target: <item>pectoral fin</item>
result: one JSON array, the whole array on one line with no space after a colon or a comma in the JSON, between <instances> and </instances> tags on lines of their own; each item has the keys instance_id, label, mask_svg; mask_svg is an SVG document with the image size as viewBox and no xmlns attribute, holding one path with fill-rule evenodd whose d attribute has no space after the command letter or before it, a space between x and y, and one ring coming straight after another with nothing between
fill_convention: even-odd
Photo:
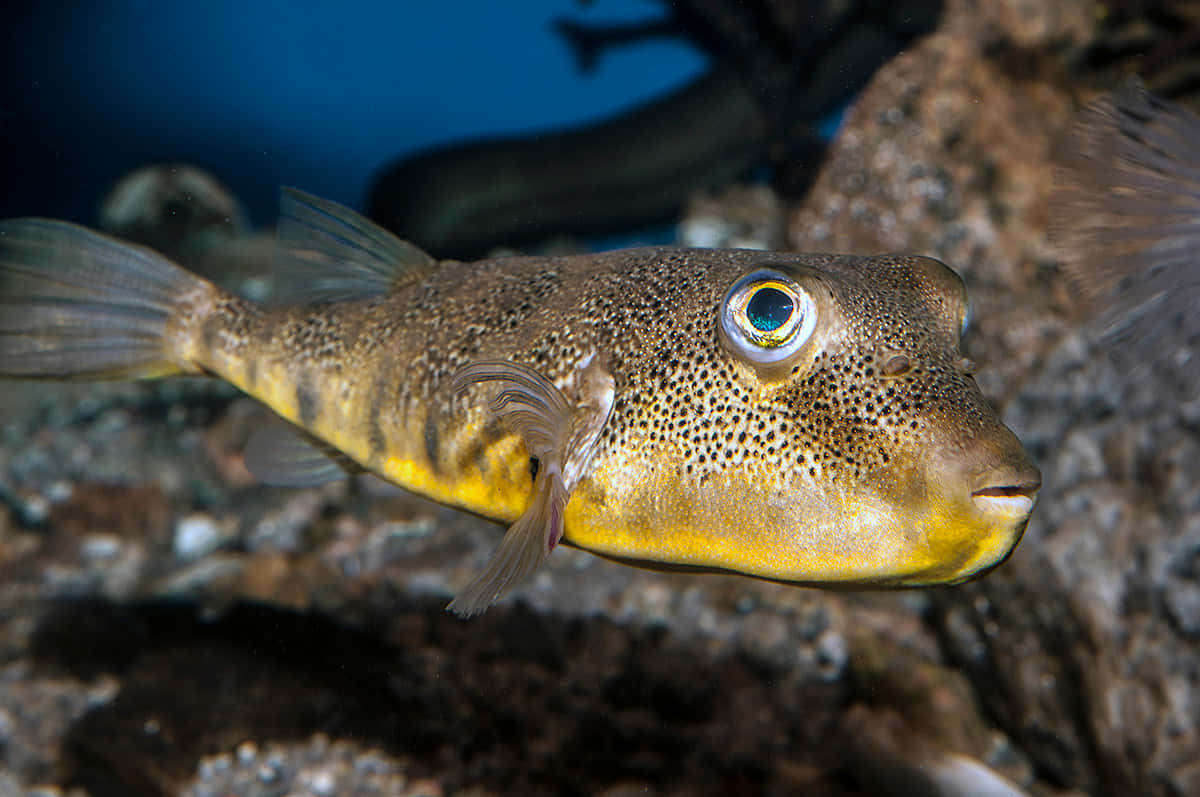
<instances>
[{"instance_id":1,"label":"pectoral fin","mask_svg":"<svg viewBox=\"0 0 1200 797\"><path fill-rule=\"evenodd\" d=\"M537 568L563 537L563 514L572 492L593 454L614 402L613 379L589 357L583 362L568 387L574 395L574 401L542 374L528 367L511 362L491 361L468 364L455 375L454 388L458 393L478 382L500 382L500 391L491 399L490 408L515 432L521 436L530 455L539 461L530 504L520 518L510 527L485 569L446 607L464 618L480 613Z\"/></svg>"},{"instance_id":2,"label":"pectoral fin","mask_svg":"<svg viewBox=\"0 0 1200 797\"><path fill-rule=\"evenodd\" d=\"M564 446L572 421L572 408L564 395L550 380L531 368L507 361L481 361L466 365L457 372L454 378L453 387L455 393L465 391L472 383L493 381L501 383L501 390L490 400L490 407L511 429L522 437L531 456L542 459Z\"/></svg>"},{"instance_id":3,"label":"pectoral fin","mask_svg":"<svg viewBox=\"0 0 1200 797\"><path fill-rule=\"evenodd\" d=\"M481 613L502 596L513 586L523 580L541 565L562 536L562 517L569 495L559 472L549 474L541 467L535 481L531 504L517 521L509 528L486 566L447 606L448 610L464 618Z\"/></svg>"}]
</instances>

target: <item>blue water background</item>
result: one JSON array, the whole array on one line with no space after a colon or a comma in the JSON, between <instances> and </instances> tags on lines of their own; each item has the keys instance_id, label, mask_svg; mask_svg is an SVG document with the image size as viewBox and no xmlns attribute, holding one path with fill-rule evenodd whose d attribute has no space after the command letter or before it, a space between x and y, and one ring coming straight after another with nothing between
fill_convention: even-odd
<instances>
[{"instance_id":1,"label":"blue water background","mask_svg":"<svg viewBox=\"0 0 1200 797\"><path fill-rule=\"evenodd\" d=\"M165 160L191 162L213 171L245 201L258 222L273 218L280 184L293 185L360 208L375 171L398 156L432 144L489 134L537 131L603 117L690 80L704 69L705 58L686 43L657 41L608 53L591 75L580 75L567 44L552 31L549 21L564 14L582 20L638 20L661 15L661 5L647 0L605 0L585 5L563 0L449 3L425 1L317 3L233 0L201 2L53 0L3 12L0 112L4 182L0 216L44 214L91 222L98 202L116 177L144 163Z\"/></svg>"}]
</instances>

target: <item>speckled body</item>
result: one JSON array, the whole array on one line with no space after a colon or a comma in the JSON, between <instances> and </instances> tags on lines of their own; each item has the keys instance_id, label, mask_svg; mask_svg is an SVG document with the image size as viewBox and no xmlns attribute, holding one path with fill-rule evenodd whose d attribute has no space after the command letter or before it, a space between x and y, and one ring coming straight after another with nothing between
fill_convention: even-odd
<instances>
[{"instance_id":1,"label":"speckled body","mask_svg":"<svg viewBox=\"0 0 1200 797\"><path fill-rule=\"evenodd\" d=\"M978 473L1026 464L1021 447L983 400L957 347L966 299L959 277L934 260L905 257L859 257L659 248L560 258L509 258L440 264L430 277L372 299L266 311L222 294L193 302L170 337L177 358L233 382L366 467L415 492L501 521L515 520L529 501L533 468L523 443L488 412L484 384L456 397L450 389L451 375L470 361L496 359L527 364L571 394L571 381L582 360L594 355L616 383L615 403L594 457L565 511L565 541L608 556L649 565L731 570L787 581L886 585L945 581L974 574L1001 561L1025 527L984 528L970 505L972 469L946 465L971 450L984 451ZM718 307L730 285L749 270L766 266L799 275L816 295L823 320L801 363L767 379L728 352L717 332Z\"/></svg>"}]
</instances>

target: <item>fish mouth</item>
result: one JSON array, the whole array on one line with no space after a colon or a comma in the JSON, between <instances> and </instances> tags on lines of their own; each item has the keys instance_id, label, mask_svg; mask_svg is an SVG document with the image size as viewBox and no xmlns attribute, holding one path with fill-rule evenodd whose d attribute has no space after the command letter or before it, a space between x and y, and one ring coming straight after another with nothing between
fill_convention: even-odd
<instances>
[{"instance_id":1,"label":"fish mouth","mask_svg":"<svg viewBox=\"0 0 1200 797\"><path fill-rule=\"evenodd\" d=\"M1026 516L1031 512L1041 483L1040 479L1019 484L992 486L975 491L970 495L976 507L990 514L1017 516Z\"/></svg>"}]
</instances>

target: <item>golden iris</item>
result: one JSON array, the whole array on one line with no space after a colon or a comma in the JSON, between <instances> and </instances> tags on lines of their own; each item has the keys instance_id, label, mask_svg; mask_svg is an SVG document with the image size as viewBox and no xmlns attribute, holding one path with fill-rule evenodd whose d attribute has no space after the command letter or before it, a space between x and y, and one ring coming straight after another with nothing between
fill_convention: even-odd
<instances>
[{"instance_id":1,"label":"golden iris","mask_svg":"<svg viewBox=\"0 0 1200 797\"><path fill-rule=\"evenodd\" d=\"M784 291L769 285L764 285L755 290L746 306L746 315L751 324L760 331L766 333L774 332L790 318L795 308L795 303Z\"/></svg>"},{"instance_id":2,"label":"golden iris","mask_svg":"<svg viewBox=\"0 0 1200 797\"><path fill-rule=\"evenodd\" d=\"M720 329L722 340L731 351L760 370L765 375L772 374L801 350L814 333L817 319L817 307L812 297L799 282L775 269L759 269L741 278L730 288L721 306Z\"/></svg>"}]
</instances>

